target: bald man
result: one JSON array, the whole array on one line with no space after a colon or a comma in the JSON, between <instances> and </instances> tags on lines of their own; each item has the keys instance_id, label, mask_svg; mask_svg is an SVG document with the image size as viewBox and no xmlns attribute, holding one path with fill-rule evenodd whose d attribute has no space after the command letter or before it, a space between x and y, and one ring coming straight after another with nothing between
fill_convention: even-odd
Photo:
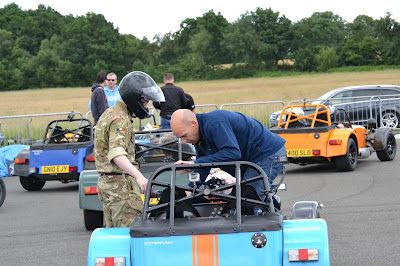
<instances>
[{"instance_id":1,"label":"bald man","mask_svg":"<svg viewBox=\"0 0 400 266\"><path fill-rule=\"evenodd\" d=\"M255 119L244 115L240 113L221 110L217 110L207 113L195 114L187 109L181 109L174 112L171 118L171 129L176 136L181 139L182 143L190 143L195 145L197 156L195 161L179 161L174 164L210 163L215 162L248 161L252 162L260 166L268 176L271 185L276 177L282 170L282 165L276 162L275 158L279 156L286 155L285 140L278 135L269 131L265 126ZM265 189L261 180L250 183L256 190L263 201L265 197L262 192ZM243 179L247 179L258 175L254 169L247 169L243 175ZM207 176L200 172L202 184Z\"/></svg>"}]
</instances>

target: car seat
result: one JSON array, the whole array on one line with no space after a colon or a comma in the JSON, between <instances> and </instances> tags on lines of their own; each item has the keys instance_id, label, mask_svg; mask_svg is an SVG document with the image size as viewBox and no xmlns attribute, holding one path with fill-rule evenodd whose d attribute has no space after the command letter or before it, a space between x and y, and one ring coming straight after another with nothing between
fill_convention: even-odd
<instances>
[{"instance_id":1,"label":"car seat","mask_svg":"<svg viewBox=\"0 0 400 266\"><path fill-rule=\"evenodd\" d=\"M188 199L184 201L175 204L175 210L174 214L175 218L190 218L194 216L196 217L200 217L199 213ZM153 214L150 215L156 219L169 219L170 215L170 204L162 208L155 210ZM161 192L160 199L157 205L159 205L170 202L170 189L169 187ZM175 194L175 201L186 197L185 190L176 187Z\"/></svg>"},{"instance_id":2,"label":"car seat","mask_svg":"<svg viewBox=\"0 0 400 266\"><path fill-rule=\"evenodd\" d=\"M65 131L60 126L56 126L52 132L52 133L49 137L49 142L52 143L60 143L63 139L65 140L66 138L64 134L65 134Z\"/></svg>"},{"instance_id":3,"label":"car seat","mask_svg":"<svg viewBox=\"0 0 400 266\"><path fill-rule=\"evenodd\" d=\"M82 135L81 133L78 139L78 142L85 142L90 140L91 138L90 136L91 132L90 128L84 128L82 131Z\"/></svg>"}]
</instances>

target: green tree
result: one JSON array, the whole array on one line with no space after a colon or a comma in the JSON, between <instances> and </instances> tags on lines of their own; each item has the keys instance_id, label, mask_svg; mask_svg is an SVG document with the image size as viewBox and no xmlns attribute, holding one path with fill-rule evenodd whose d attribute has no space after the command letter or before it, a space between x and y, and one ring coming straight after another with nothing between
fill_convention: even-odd
<instances>
[{"instance_id":1,"label":"green tree","mask_svg":"<svg viewBox=\"0 0 400 266\"><path fill-rule=\"evenodd\" d=\"M357 66L362 65L362 63L363 59L359 52L359 45L355 39L351 38L350 38L348 39L347 39L343 46L340 48L342 52L341 53L346 65Z\"/></svg>"},{"instance_id":2,"label":"green tree","mask_svg":"<svg viewBox=\"0 0 400 266\"><path fill-rule=\"evenodd\" d=\"M159 60L161 64L174 64L178 63L179 57L179 48L176 41L175 40L175 35L170 33L168 33L162 36L158 35L155 37L157 45L159 48L156 56Z\"/></svg>"},{"instance_id":3,"label":"green tree","mask_svg":"<svg viewBox=\"0 0 400 266\"><path fill-rule=\"evenodd\" d=\"M25 79L23 78L23 74L19 69L15 68L8 72L9 76L9 79L7 84L9 90L22 90L27 88L26 84L25 83Z\"/></svg>"},{"instance_id":4,"label":"green tree","mask_svg":"<svg viewBox=\"0 0 400 266\"><path fill-rule=\"evenodd\" d=\"M199 65L207 65L207 62L210 62L209 57L210 56L208 53L210 50L212 36L208 33L208 31L204 29L200 29L200 30L197 34L192 37L189 43L189 45L191 52L190 54L192 58L195 58ZM202 78L206 78L206 73L203 72L201 76Z\"/></svg>"},{"instance_id":5,"label":"green tree","mask_svg":"<svg viewBox=\"0 0 400 266\"><path fill-rule=\"evenodd\" d=\"M338 57L336 54L335 48L331 47L327 47L329 48L325 48L321 49L319 53L317 54L316 59L318 65L317 70L325 72L331 68L333 68L337 66L338 61Z\"/></svg>"},{"instance_id":6,"label":"green tree","mask_svg":"<svg viewBox=\"0 0 400 266\"><path fill-rule=\"evenodd\" d=\"M279 12L273 12L271 8L265 9L257 8L255 12L251 12L251 21L257 37L257 41L255 44L260 58L266 65L268 67L276 66L278 60L285 59L289 48L291 38L291 30L290 32L291 21L284 16L279 16Z\"/></svg>"},{"instance_id":7,"label":"green tree","mask_svg":"<svg viewBox=\"0 0 400 266\"><path fill-rule=\"evenodd\" d=\"M379 46L379 41L368 36L363 39L359 44L360 53L363 59L363 65L376 65L380 64L380 58L379 53L380 55Z\"/></svg>"},{"instance_id":8,"label":"green tree","mask_svg":"<svg viewBox=\"0 0 400 266\"><path fill-rule=\"evenodd\" d=\"M347 30L345 26L345 23L341 17L329 11L321 13L317 12L313 13L311 17L303 19L293 25L292 29L294 35L290 51L291 57L296 62L295 66L300 70L307 71L314 71L317 67L315 56L324 47L330 47L337 48L344 41L347 34Z\"/></svg>"},{"instance_id":9,"label":"green tree","mask_svg":"<svg viewBox=\"0 0 400 266\"><path fill-rule=\"evenodd\" d=\"M7 86L7 79L9 78L5 67L3 63L3 62L0 61L0 90L2 91L6 91L10 89Z\"/></svg>"},{"instance_id":10,"label":"green tree","mask_svg":"<svg viewBox=\"0 0 400 266\"><path fill-rule=\"evenodd\" d=\"M28 84L32 87L40 88L53 87L57 87L58 74L57 72L59 64L60 59L55 49L53 49L52 44L49 40L43 40L41 47L38 54L32 58L24 67L24 72L29 78Z\"/></svg>"},{"instance_id":11,"label":"green tree","mask_svg":"<svg viewBox=\"0 0 400 266\"><path fill-rule=\"evenodd\" d=\"M21 36L21 26L24 25L24 21L28 16L27 12L22 11L20 7L14 3L4 6L4 8L0 8L0 28L8 31L13 33L13 38L15 39L19 36Z\"/></svg>"},{"instance_id":12,"label":"green tree","mask_svg":"<svg viewBox=\"0 0 400 266\"><path fill-rule=\"evenodd\" d=\"M6 30L0 29L0 60L2 60L10 58L12 49L14 44L14 41L12 37L12 33Z\"/></svg>"},{"instance_id":13,"label":"green tree","mask_svg":"<svg viewBox=\"0 0 400 266\"><path fill-rule=\"evenodd\" d=\"M210 10L201 17L197 17L196 19L189 18L184 20L180 26L180 30L175 35L175 40L177 44L177 48L176 50L179 55L187 58L185 54L192 53L189 43L198 40L202 39L198 37L193 37L201 32L210 36L209 43L206 48L203 43L201 46L206 49L206 52L203 48L203 54L202 56L207 65L213 65L220 64L226 60L226 55L227 53L225 47L221 43L228 28L229 24L227 20L219 13L215 14L213 10Z\"/></svg>"},{"instance_id":14,"label":"green tree","mask_svg":"<svg viewBox=\"0 0 400 266\"><path fill-rule=\"evenodd\" d=\"M64 25L64 17L59 13L50 7L47 7L43 5L39 5L36 10L28 10L27 12L28 16L26 17L24 22L21 26L21 34L29 39L29 41L24 49L28 51L33 55L37 54L40 48L42 40L50 40L52 36L56 35L60 35L62 28Z\"/></svg>"},{"instance_id":15,"label":"green tree","mask_svg":"<svg viewBox=\"0 0 400 266\"><path fill-rule=\"evenodd\" d=\"M254 65L259 65L262 63L268 68L272 68L276 67L278 60L285 59L289 50L292 37L290 29L291 25L291 21L284 16L280 16L278 12L274 12L270 9L257 8L255 12L246 13L230 27L229 32L225 36L224 44L232 55L233 63L245 62Z\"/></svg>"},{"instance_id":16,"label":"green tree","mask_svg":"<svg viewBox=\"0 0 400 266\"><path fill-rule=\"evenodd\" d=\"M346 40L346 41L342 47L340 48L342 52L341 53L345 61L345 65L359 66L364 65L376 65L380 64L379 48L379 41L374 39L371 37L365 37L361 41L357 41L355 38L351 37Z\"/></svg>"},{"instance_id":17,"label":"green tree","mask_svg":"<svg viewBox=\"0 0 400 266\"><path fill-rule=\"evenodd\" d=\"M390 65L400 65L400 24L391 18L391 14L387 13L385 17L375 21L375 26L379 42L380 52L379 54L382 61L382 63Z\"/></svg>"},{"instance_id":18,"label":"green tree","mask_svg":"<svg viewBox=\"0 0 400 266\"><path fill-rule=\"evenodd\" d=\"M101 70L112 71L118 74L125 71L123 63L123 56L125 45L124 40L116 28L114 29L113 24L106 21L103 15L89 13L85 16L81 16L76 18L70 23L63 28L61 37L64 38L62 59L69 61L73 64L74 70L73 80L76 80L78 86L86 86L94 81L97 72Z\"/></svg>"},{"instance_id":19,"label":"green tree","mask_svg":"<svg viewBox=\"0 0 400 266\"><path fill-rule=\"evenodd\" d=\"M225 38L222 42L223 46L227 49L229 55L229 63L244 63L255 64L260 62L256 45L257 39L257 34L252 24L251 18L248 13L242 16L241 18L231 25L229 26L228 33L225 34Z\"/></svg>"},{"instance_id":20,"label":"green tree","mask_svg":"<svg viewBox=\"0 0 400 266\"><path fill-rule=\"evenodd\" d=\"M376 37L375 24L373 18L365 15L359 15L354 19L352 23L345 24L349 31L348 33L350 37L358 41L362 41L365 37L370 37L374 38Z\"/></svg>"}]
</instances>

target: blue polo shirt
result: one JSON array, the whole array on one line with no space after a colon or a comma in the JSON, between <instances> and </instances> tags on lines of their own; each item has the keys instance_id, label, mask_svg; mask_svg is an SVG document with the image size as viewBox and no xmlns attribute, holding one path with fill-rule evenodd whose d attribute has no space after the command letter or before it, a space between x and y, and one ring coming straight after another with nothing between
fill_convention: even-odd
<instances>
[{"instance_id":1,"label":"blue polo shirt","mask_svg":"<svg viewBox=\"0 0 400 266\"><path fill-rule=\"evenodd\" d=\"M111 107L115 105L118 100L122 100L122 99L119 92L119 86L117 85L116 84L114 90L110 90L107 85L104 89L105 94L107 98L107 100L109 107Z\"/></svg>"}]
</instances>

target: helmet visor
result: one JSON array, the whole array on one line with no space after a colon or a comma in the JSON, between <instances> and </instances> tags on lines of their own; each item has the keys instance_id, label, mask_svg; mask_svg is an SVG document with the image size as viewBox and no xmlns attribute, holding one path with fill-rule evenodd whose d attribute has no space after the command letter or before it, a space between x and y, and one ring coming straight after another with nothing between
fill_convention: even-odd
<instances>
[{"instance_id":1,"label":"helmet visor","mask_svg":"<svg viewBox=\"0 0 400 266\"><path fill-rule=\"evenodd\" d=\"M143 89L141 97L145 99L145 100L149 100L157 102L165 102L165 98L163 93L160 87L155 85L155 86L144 88Z\"/></svg>"}]
</instances>

